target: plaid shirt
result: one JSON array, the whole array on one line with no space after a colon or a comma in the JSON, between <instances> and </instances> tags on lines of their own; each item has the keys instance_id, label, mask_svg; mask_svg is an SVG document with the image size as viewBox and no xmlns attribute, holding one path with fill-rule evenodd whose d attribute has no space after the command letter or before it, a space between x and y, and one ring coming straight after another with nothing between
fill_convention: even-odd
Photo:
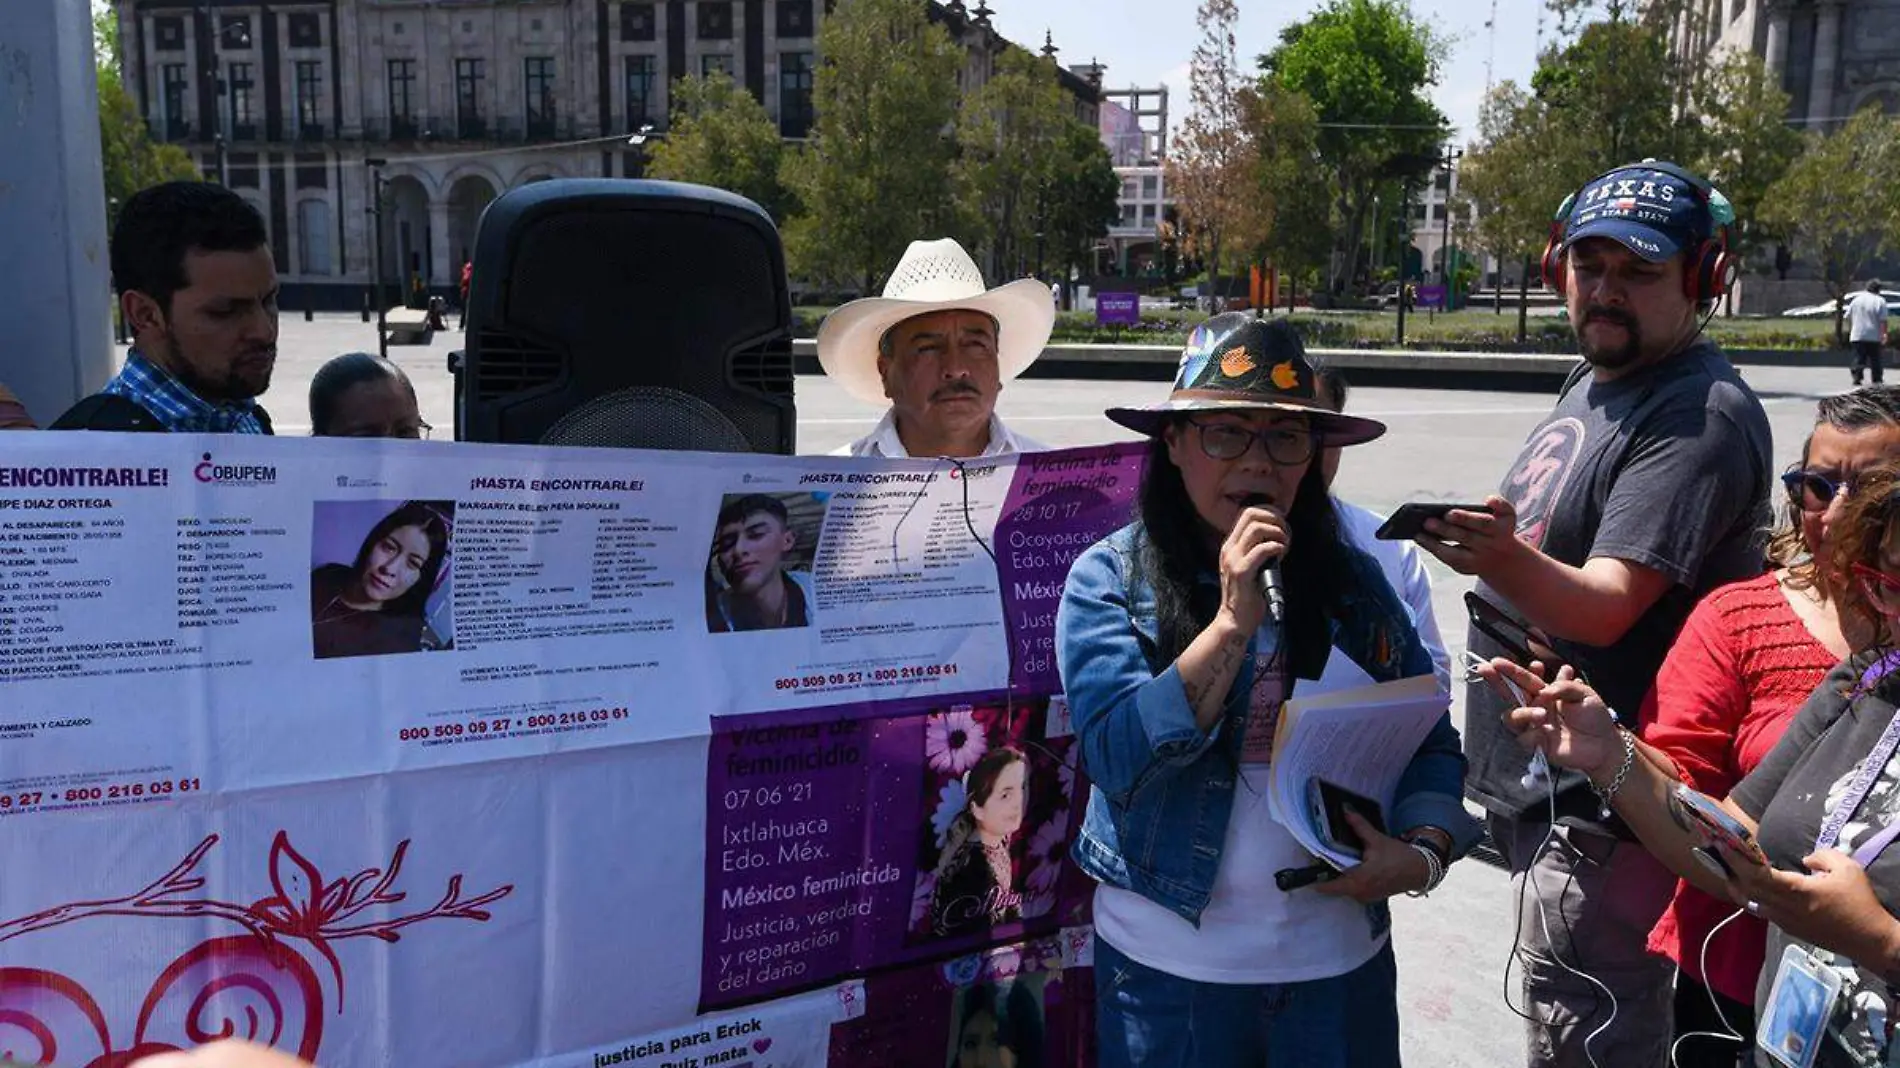
<instances>
[{"instance_id":1,"label":"plaid shirt","mask_svg":"<svg viewBox=\"0 0 1900 1068\"><path fill-rule=\"evenodd\" d=\"M135 348L129 351L124 367L104 388L102 392L124 396L145 408L171 433L215 433L268 434L258 417L255 402L215 404L200 397L167 371L150 361Z\"/></svg>"}]
</instances>

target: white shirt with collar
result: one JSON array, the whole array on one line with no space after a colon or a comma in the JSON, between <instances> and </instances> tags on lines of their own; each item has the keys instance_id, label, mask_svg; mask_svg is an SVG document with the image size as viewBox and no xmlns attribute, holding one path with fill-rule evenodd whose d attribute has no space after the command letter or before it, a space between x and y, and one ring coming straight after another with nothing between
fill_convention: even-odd
<instances>
[{"instance_id":1,"label":"white shirt with collar","mask_svg":"<svg viewBox=\"0 0 1900 1068\"><path fill-rule=\"evenodd\" d=\"M1333 501L1341 532L1350 543L1374 558L1392 587L1411 612L1414 625L1433 662L1441 686L1448 692L1451 680L1450 658L1433 610L1432 582L1424 561L1423 551L1411 540L1393 541L1377 539L1376 532L1385 519L1376 513L1334 497Z\"/></svg>"},{"instance_id":2,"label":"white shirt with collar","mask_svg":"<svg viewBox=\"0 0 1900 1068\"><path fill-rule=\"evenodd\" d=\"M909 458L895 425L895 409L888 409L870 434L834 451L830 455L843 456L894 458ZM1047 451L1049 446L1012 432L994 412L991 417L989 441L981 457L991 457L1015 453Z\"/></svg>"}]
</instances>

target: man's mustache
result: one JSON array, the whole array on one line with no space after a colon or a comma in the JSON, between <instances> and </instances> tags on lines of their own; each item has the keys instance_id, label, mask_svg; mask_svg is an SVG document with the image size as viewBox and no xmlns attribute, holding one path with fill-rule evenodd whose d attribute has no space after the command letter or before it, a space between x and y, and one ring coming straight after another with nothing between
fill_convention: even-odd
<instances>
[{"instance_id":1,"label":"man's mustache","mask_svg":"<svg viewBox=\"0 0 1900 1068\"><path fill-rule=\"evenodd\" d=\"M931 400L936 401L946 400L961 394L967 394L980 399L982 395L981 390L973 384L966 381L960 381L944 386L931 394Z\"/></svg>"},{"instance_id":2,"label":"man's mustache","mask_svg":"<svg viewBox=\"0 0 1900 1068\"><path fill-rule=\"evenodd\" d=\"M1591 308L1584 317L1585 324L1595 321L1600 321L1614 324L1633 331L1637 325L1634 317L1625 312L1616 309L1602 308Z\"/></svg>"}]
</instances>

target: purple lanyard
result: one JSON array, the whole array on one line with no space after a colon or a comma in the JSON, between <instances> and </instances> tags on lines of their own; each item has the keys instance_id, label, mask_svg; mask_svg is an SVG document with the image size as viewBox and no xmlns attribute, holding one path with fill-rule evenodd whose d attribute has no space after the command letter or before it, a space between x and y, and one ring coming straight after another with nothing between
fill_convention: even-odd
<instances>
[{"instance_id":1,"label":"purple lanyard","mask_svg":"<svg viewBox=\"0 0 1900 1068\"><path fill-rule=\"evenodd\" d=\"M1900 713L1896 713L1873 748L1861 763L1841 800L1828 814L1817 836L1815 851L1830 849L1835 846L1847 821L1864 801L1876 780L1900 746ZM1862 844L1851 856L1865 869L1900 833L1900 821L1896 821ZM1863 693L1900 665L1900 653L1892 653L1868 668L1861 679L1855 695Z\"/></svg>"}]
</instances>

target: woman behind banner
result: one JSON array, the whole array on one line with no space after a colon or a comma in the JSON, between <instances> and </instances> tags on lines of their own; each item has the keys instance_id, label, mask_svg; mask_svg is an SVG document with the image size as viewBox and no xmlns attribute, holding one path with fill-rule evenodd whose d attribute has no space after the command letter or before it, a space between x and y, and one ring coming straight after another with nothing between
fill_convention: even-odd
<instances>
[{"instance_id":1,"label":"woman behind banner","mask_svg":"<svg viewBox=\"0 0 1900 1068\"><path fill-rule=\"evenodd\" d=\"M1383 434L1383 424L1330 411L1315 399L1314 375L1291 324L1229 313L1209 320L1191 334L1170 400L1154 407L1110 409L1108 417L1152 438L1137 521L1087 550L1071 569L1057 621L1059 667L1092 793L1073 855L1099 885L1094 904L1098 1041L1101 1068L1253 1068L1261 1064L1351 1068L1399 1064L1395 961L1388 941L1389 895L1428 892L1479 836L1460 799L1465 762L1449 716L1442 717L1409 763L1385 822L1397 839L1349 816L1366 845L1362 862L1329 882L1284 892L1274 875L1315 861L1267 811L1272 734L1283 699L1433 673L1432 660L1377 564L1340 537L1316 455L1323 447L1361 444ZM1284 579L1284 626L1271 618L1262 575L1271 567Z\"/></svg>"},{"instance_id":2,"label":"woman behind banner","mask_svg":"<svg viewBox=\"0 0 1900 1068\"><path fill-rule=\"evenodd\" d=\"M1531 696L1531 705L1507 712L1507 723L1527 749L1542 748L1554 764L1582 771L1652 853L1686 880L1768 922L1766 953L1752 999L1767 1041L1798 1064L1811 1055L1816 1068L1862 1068L1896 1063L1891 1031L1900 963L1900 850L1887 848L1900 828L1900 717L1900 658L1890 652L1900 643L1900 468L1890 462L1864 472L1831 523L1822 568L1837 597L1844 631L1855 636L1854 652L1816 688L1773 748L1718 804L1755 839L1762 858L1717 845L1696 855L1703 842L1683 805L1673 797L1678 783L1665 757L1620 727L1596 693L1564 670L1551 684L1510 661L1496 660L1481 673L1510 680ZM1763 1036L1744 1035L1762 1068L1782 1063L1761 1049ZM1789 1013L1805 999L1813 999L1825 1012Z\"/></svg>"},{"instance_id":3,"label":"woman behind banner","mask_svg":"<svg viewBox=\"0 0 1900 1068\"><path fill-rule=\"evenodd\" d=\"M440 646L426 622L426 605L434 590L448 549L449 525L441 510L423 502L407 502L379 521L364 539L352 564L325 564L312 571L312 626L316 659L418 652L426 645Z\"/></svg>"}]
</instances>

